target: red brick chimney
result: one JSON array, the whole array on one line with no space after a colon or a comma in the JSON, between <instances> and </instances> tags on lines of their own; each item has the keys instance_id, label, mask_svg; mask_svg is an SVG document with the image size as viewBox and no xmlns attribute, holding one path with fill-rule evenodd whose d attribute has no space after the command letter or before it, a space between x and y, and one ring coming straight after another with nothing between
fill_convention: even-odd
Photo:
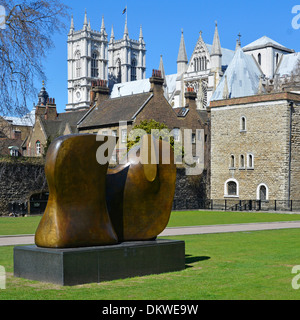
<instances>
[{"instance_id":1,"label":"red brick chimney","mask_svg":"<svg viewBox=\"0 0 300 320\"><path fill-rule=\"evenodd\" d=\"M44 115L45 120L56 120L57 116L57 111L56 107L55 100L54 98L48 98L47 101L46 107Z\"/></svg>"},{"instance_id":2,"label":"red brick chimney","mask_svg":"<svg viewBox=\"0 0 300 320\"><path fill-rule=\"evenodd\" d=\"M109 89L107 85L107 81L105 80L99 80L101 79L92 82L92 87L90 91L90 105L92 107L96 101L97 105L101 104L101 103L109 98Z\"/></svg>"},{"instance_id":3,"label":"red brick chimney","mask_svg":"<svg viewBox=\"0 0 300 320\"><path fill-rule=\"evenodd\" d=\"M153 69L152 73L152 77L149 80L151 85L150 92L156 93L163 94L163 86L164 80L162 77L161 71Z\"/></svg>"},{"instance_id":4,"label":"red brick chimney","mask_svg":"<svg viewBox=\"0 0 300 320\"><path fill-rule=\"evenodd\" d=\"M196 110L197 106L196 105L196 101L197 95L193 88L191 87L187 87L187 89L185 93L186 105L185 107L188 108L192 108Z\"/></svg>"}]
</instances>

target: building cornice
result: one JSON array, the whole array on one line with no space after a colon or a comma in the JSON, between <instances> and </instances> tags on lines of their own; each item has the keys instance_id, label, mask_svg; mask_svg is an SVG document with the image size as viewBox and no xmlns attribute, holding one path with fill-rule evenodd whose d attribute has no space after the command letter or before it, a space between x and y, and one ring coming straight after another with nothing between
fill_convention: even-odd
<instances>
[{"instance_id":1,"label":"building cornice","mask_svg":"<svg viewBox=\"0 0 300 320\"><path fill-rule=\"evenodd\" d=\"M288 92L282 92L278 93L275 93L265 94L235 98L219 100L212 101L211 100L209 108L223 107L237 105L247 104L254 103L267 102L284 100L288 100L300 102L300 94Z\"/></svg>"}]
</instances>

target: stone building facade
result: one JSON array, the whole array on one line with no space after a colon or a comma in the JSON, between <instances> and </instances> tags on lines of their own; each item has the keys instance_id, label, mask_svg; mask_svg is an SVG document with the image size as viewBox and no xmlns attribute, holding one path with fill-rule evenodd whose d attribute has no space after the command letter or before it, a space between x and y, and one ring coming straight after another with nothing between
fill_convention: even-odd
<instances>
[{"instance_id":1,"label":"stone building facade","mask_svg":"<svg viewBox=\"0 0 300 320\"><path fill-rule=\"evenodd\" d=\"M114 31L112 27L110 39L108 39L103 17L100 31L92 30L90 23L87 18L86 12L85 14L83 26L81 30L75 30L74 23L72 17L70 30L68 36L68 103L65 111L88 110L90 101L90 92L92 80L101 79L108 81L110 88L116 83L122 83L137 80L144 79L146 70L146 46L143 37L142 29L140 26L139 40L130 40L126 18L123 37L119 40L115 39Z\"/></svg>"},{"instance_id":2,"label":"stone building facade","mask_svg":"<svg viewBox=\"0 0 300 320\"><path fill-rule=\"evenodd\" d=\"M212 101L210 105L211 115L211 199L265 200L300 200L300 147L299 143L300 139L300 95L295 93L282 92L278 93L256 95L231 99Z\"/></svg>"}]
</instances>

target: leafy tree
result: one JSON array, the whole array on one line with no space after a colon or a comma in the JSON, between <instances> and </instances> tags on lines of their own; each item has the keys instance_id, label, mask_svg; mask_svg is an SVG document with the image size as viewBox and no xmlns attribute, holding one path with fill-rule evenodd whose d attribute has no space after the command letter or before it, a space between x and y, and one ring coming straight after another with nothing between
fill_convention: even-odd
<instances>
[{"instance_id":1,"label":"leafy tree","mask_svg":"<svg viewBox=\"0 0 300 320\"><path fill-rule=\"evenodd\" d=\"M5 115L18 115L28 113L27 104L27 99L31 97L35 97L37 90L34 85L34 80L37 76L40 80L46 79L42 65L42 61L46 56L47 51L54 46L52 39L54 33L60 31L66 27L63 20L67 15L68 7L59 0L47 1L43 0L39 1L35 0L2 0L0 8L0 95L0 114Z\"/></svg>"},{"instance_id":2,"label":"leafy tree","mask_svg":"<svg viewBox=\"0 0 300 320\"><path fill-rule=\"evenodd\" d=\"M153 134L157 138L164 140L170 139L170 144L174 152L176 158L181 157L185 154L184 153L182 145L174 141L174 137L170 134L170 130L166 124L158 122L152 119L148 120L144 120L139 124L134 126L131 131L128 138L127 145L127 150L129 150L140 142L140 138L145 132L148 134ZM160 136L156 136L158 132L155 130L159 130Z\"/></svg>"}]
</instances>

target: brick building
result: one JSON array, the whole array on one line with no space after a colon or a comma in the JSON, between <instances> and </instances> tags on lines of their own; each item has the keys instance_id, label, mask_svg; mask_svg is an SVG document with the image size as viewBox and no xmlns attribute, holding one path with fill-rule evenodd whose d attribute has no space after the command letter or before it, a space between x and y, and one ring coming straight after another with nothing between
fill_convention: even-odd
<instances>
[{"instance_id":1,"label":"brick building","mask_svg":"<svg viewBox=\"0 0 300 320\"><path fill-rule=\"evenodd\" d=\"M39 94L39 99L37 104L35 107L35 122L33 127L27 137L23 142L22 147L24 156L38 157L45 155L45 150L51 141L60 136L70 134L78 133L77 127L77 123L84 115L86 111L67 112L63 113L57 113L55 98L50 98L45 88L43 86Z\"/></svg>"}]
</instances>

